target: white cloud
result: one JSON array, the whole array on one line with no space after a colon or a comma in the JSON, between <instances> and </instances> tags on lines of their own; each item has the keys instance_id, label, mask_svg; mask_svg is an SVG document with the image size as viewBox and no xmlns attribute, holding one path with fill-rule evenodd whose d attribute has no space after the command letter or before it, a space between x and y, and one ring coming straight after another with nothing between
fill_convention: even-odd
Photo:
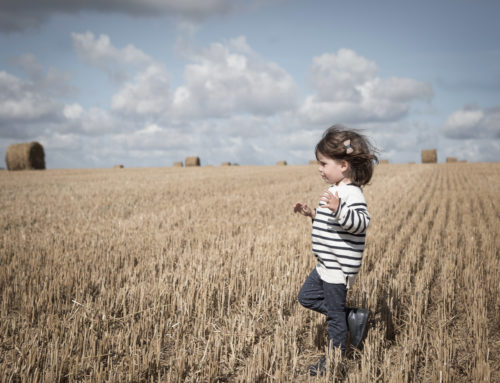
<instances>
[{"instance_id":1,"label":"white cloud","mask_svg":"<svg viewBox=\"0 0 500 383\"><path fill-rule=\"evenodd\" d=\"M88 62L97 66L102 66L105 68L111 63L122 63L143 65L150 62L151 58L134 46L129 44L122 49L118 49L111 44L109 36L102 34L97 38L92 32L87 32L82 34L72 33L72 37L76 51Z\"/></svg>"},{"instance_id":2,"label":"white cloud","mask_svg":"<svg viewBox=\"0 0 500 383\"><path fill-rule=\"evenodd\" d=\"M126 83L122 89L111 98L111 106L112 110L128 116L142 116L146 118L155 118L169 113L171 102L171 93L167 70L161 63L152 63L146 68L137 73L133 81Z\"/></svg>"},{"instance_id":3,"label":"white cloud","mask_svg":"<svg viewBox=\"0 0 500 383\"><path fill-rule=\"evenodd\" d=\"M51 67L45 73L43 67L36 57L31 54L23 54L19 56L11 57L8 61L14 66L25 74L32 86L42 93L51 97L64 97L72 94L76 91L74 89L70 84L70 78L69 74L62 72Z\"/></svg>"},{"instance_id":4,"label":"white cloud","mask_svg":"<svg viewBox=\"0 0 500 383\"><path fill-rule=\"evenodd\" d=\"M113 81L120 83L126 81L129 77L128 71L130 66L137 68L142 68L152 64L154 60L146 54L132 45L128 45L121 49L119 49L112 45L109 36L103 34L97 37L91 32L87 32L82 34L76 33L72 33L73 44L77 53L83 60L87 64L104 70Z\"/></svg>"},{"instance_id":5,"label":"white cloud","mask_svg":"<svg viewBox=\"0 0 500 383\"><path fill-rule=\"evenodd\" d=\"M63 109L63 114L67 119L71 120L75 120L81 117L83 110L82 106L78 104L72 104L70 105L65 105Z\"/></svg>"},{"instance_id":6,"label":"white cloud","mask_svg":"<svg viewBox=\"0 0 500 383\"><path fill-rule=\"evenodd\" d=\"M10 58L10 62L16 66L26 78L18 77L5 71L0 71L0 137L28 140L33 140L46 129L57 128L65 119L61 98L71 96L75 91L70 84L68 75L50 67L46 72L37 59L31 54L24 55Z\"/></svg>"},{"instance_id":7,"label":"white cloud","mask_svg":"<svg viewBox=\"0 0 500 383\"><path fill-rule=\"evenodd\" d=\"M80 119L81 133L88 135L102 135L120 131L126 130L126 126L122 121L118 119L107 111L99 108L90 108Z\"/></svg>"},{"instance_id":8,"label":"white cloud","mask_svg":"<svg viewBox=\"0 0 500 383\"><path fill-rule=\"evenodd\" d=\"M135 124L112 113L105 109L94 107L85 110L81 105L74 103L63 106L62 113L65 119L56 126L52 127L53 130L63 134L75 134L83 136L102 136L111 134L115 134L119 132L129 132L135 130Z\"/></svg>"},{"instance_id":9,"label":"white cloud","mask_svg":"<svg viewBox=\"0 0 500 383\"><path fill-rule=\"evenodd\" d=\"M121 49L114 46L108 35L101 35L96 38L92 32L82 34L72 33L75 50L84 61L103 70L115 81L122 84L122 88L111 98L111 111L128 116L138 116L148 118L155 118L169 113L171 101L171 93L168 73L165 66L132 45L128 45Z\"/></svg>"},{"instance_id":10,"label":"white cloud","mask_svg":"<svg viewBox=\"0 0 500 383\"><path fill-rule=\"evenodd\" d=\"M477 106L464 106L464 107L450 114L445 123L443 130L444 135L449 138L456 139L492 138L496 139L500 138L500 106L492 108L487 108L483 109Z\"/></svg>"},{"instance_id":11,"label":"white cloud","mask_svg":"<svg viewBox=\"0 0 500 383\"><path fill-rule=\"evenodd\" d=\"M429 101L433 95L432 85L411 79L393 77L385 79L377 77L378 68L375 63L347 49L341 49L335 54L324 54L314 58L311 70L311 84L315 93L306 98L300 110L301 115L312 123L329 124L333 122L356 123L375 121L393 121L401 119L409 113L411 103L418 100Z\"/></svg>"},{"instance_id":12,"label":"white cloud","mask_svg":"<svg viewBox=\"0 0 500 383\"><path fill-rule=\"evenodd\" d=\"M133 166L148 166L169 165L190 155L200 155L203 164L219 164L224 161L246 164L272 164L279 160L286 160L291 164L303 164L314 157L314 146L325 128L335 122L343 122L354 128L365 127L381 145L384 158L416 161L423 144L439 147L440 158L467 141L468 160L490 159L481 150L492 152L494 144L472 139L440 147L434 128L421 129L416 122L405 118L416 101L428 101L432 96L431 85L409 78L379 77L377 64L349 50L341 50L336 54L326 54L313 59L311 77L314 92L299 105L297 86L291 76L276 63L265 59L252 49L244 37L211 44L202 49L190 45L183 51L186 62L183 84L176 89L171 88L168 70L163 64L134 46L116 47L108 36L89 33L72 35L75 49L83 61L106 72L115 80L121 80L120 86L110 100L110 108L88 108L66 97L62 103L60 96L68 93L68 77L57 77L55 69L44 70L34 56L26 55L15 58L16 62L26 75L26 80L0 70L0 138L39 139L48 150L48 161L59 161L57 166L112 166L115 162ZM444 133L449 137L461 138L472 137L479 131L481 137L499 137L500 108L465 107L449 116ZM72 160L64 160L70 151ZM49 90L52 83L57 90ZM10 133L14 126L19 131Z\"/></svg>"},{"instance_id":13,"label":"white cloud","mask_svg":"<svg viewBox=\"0 0 500 383\"><path fill-rule=\"evenodd\" d=\"M464 139L458 140L454 139L446 140L443 145L442 156L438 151L438 161L445 161L445 157L454 157L460 160L465 160L469 162L499 162L500 144L500 140L493 140L485 138L481 139L474 138L472 139Z\"/></svg>"},{"instance_id":14,"label":"white cloud","mask_svg":"<svg viewBox=\"0 0 500 383\"><path fill-rule=\"evenodd\" d=\"M191 51L186 68L186 83L176 90L174 99L169 83L167 70L163 64L148 56L135 47L117 48L106 35L96 36L90 33L72 35L76 50L84 61L111 74L121 70L131 76L110 99L110 109L86 108L79 103L68 100L64 103L36 89L50 76L43 74L43 69L34 57L26 56L21 61L25 71L32 80L24 80L0 71L0 94L7 100L16 101L17 108L6 109L11 114L0 116L6 121L18 123L27 138L36 138L47 143L49 161L66 157L69 147L80 161L66 162L61 166L109 166L110 162L134 161L135 166L152 166L159 161L168 164L192 154L200 155L206 163L217 164L224 161L244 163L273 163L285 156L286 145L281 145L277 151L276 134L288 134L280 115L293 119L291 109L296 103L296 86L291 77L275 63L264 60L252 50L243 37L223 43L212 44L205 49ZM9 104L3 102L2 107L6 108ZM33 124L25 123L28 117ZM11 137L3 132L1 137Z\"/></svg>"},{"instance_id":15,"label":"white cloud","mask_svg":"<svg viewBox=\"0 0 500 383\"><path fill-rule=\"evenodd\" d=\"M54 150L57 151L73 151L73 154L77 154L77 152L81 150L83 142L82 138L77 135L70 133L62 133L54 132L47 136L46 135L46 139L41 139L43 145L45 150L48 153Z\"/></svg>"},{"instance_id":16,"label":"white cloud","mask_svg":"<svg viewBox=\"0 0 500 383\"><path fill-rule=\"evenodd\" d=\"M0 133L2 137L8 137L31 140L38 136L44 135L46 131L52 131L63 135L69 133L87 135L105 134L127 125L119 124L116 118L104 109L94 108L87 110L77 103L63 104L56 98L51 96L51 92L46 89L50 84L50 76L42 76L35 82L19 78L0 70Z\"/></svg>"},{"instance_id":17,"label":"white cloud","mask_svg":"<svg viewBox=\"0 0 500 383\"><path fill-rule=\"evenodd\" d=\"M179 121L186 119L206 117L217 118L249 113L272 115L295 107L297 94L296 85L290 75L275 63L264 60L251 49L243 36L230 41L226 44L214 43L205 49L186 52L189 62L186 66L184 75L185 84L179 87L173 93L170 87L168 71L164 65L131 46L121 49L116 48L107 36L95 37L91 32L84 34L73 34L76 49L86 61L106 71L111 75L124 72L124 64L129 63L134 64L136 72L111 99L111 110L127 116L150 120Z\"/></svg>"},{"instance_id":18,"label":"white cloud","mask_svg":"<svg viewBox=\"0 0 500 383\"><path fill-rule=\"evenodd\" d=\"M288 153L288 145L280 139L289 136L284 134L281 138L274 132L276 122L271 122L268 118L248 115L243 116L234 116L227 119L207 119L195 121L185 121L179 125L157 123L144 125L134 131L127 133L112 134L106 144L113 148L116 155L120 155L139 166L154 166L154 164L170 165L175 161L183 161L187 156L194 155L200 156L203 165L217 165L226 161L243 164L272 164L281 159L292 159ZM110 150L105 150L101 153L96 150L96 156L100 157L100 162L106 162L106 154Z\"/></svg>"},{"instance_id":19,"label":"white cloud","mask_svg":"<svg viewBox=\"0 0 500 383\"><path fill-rule=\"evenodd\" d=\"M251 113L269 115L295 107L297 94L296 85L290 75L283 69L273 62L266 61L257 55L249 46L244 37L238 37L227 44L217 43L211 44L208 48L190 57L196 62L186 66L184 77L187 84L176 89L174 96L174 108L177 116L218 117L239 113Z\"/></svg>"},{"instance_id":20,"label":"white cloud","mask_svg":"<svg viewBox=\"0 0 500 383\"><path fill-rule=\"evenodd\" d=\"M327 102L333 101L356 102L362 101L358 88L370 80L374 78L378 70L376 63L357 55L354 51L346 49L340 49L337 54L325 54L313 58L311 78L312 87L316 90L318 99Z\"/></svg>"},{"instance_id":21,"label":"white cloud","mask_svg":"<svg viewBox=\"0 0 500 383\"><path fill-rule=\"evenodd\" d=\"M135 153L153 151L151 150L162 151L168 159L167 153L172 150L187 149L192 143L193 138L184 129L180 128L163 126L155 124L147 124L132 132L116 134L112 139L117 146L123 148L128 151L134 151Z\"/></svg>"},{"instance_id":22,"label":"white cloud","mask_svg":"<svg viewBox=\"0 0 500 383\"><path fill-rule=\"evenodd\" d=\"M34 83L20 79L4 71L0 71L0 126L8 125L17 122L26 122L44 120L54 120L58 118L59 105L55 100L47 96L41 92Z\"/></svg>"}]
</instances>

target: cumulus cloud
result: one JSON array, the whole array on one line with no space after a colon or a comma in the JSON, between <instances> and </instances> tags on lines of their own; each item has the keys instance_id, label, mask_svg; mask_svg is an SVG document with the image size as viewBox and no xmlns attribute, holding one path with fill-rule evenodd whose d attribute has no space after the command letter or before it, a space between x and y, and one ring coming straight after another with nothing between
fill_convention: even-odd
<instances>
[{"instance_id":1,"label":"cumulus cloud","mask_svg":"<svg viewBox=\"0 0 500 383\"><path fill-rule=\"evenodd\" d=\"M0 14L0 32L18 32L38 27L48 19L53 13L75 13L88 11L106 13L119 13L134 16L152 17L165 15L190 20L202 20L214 15L222 14L243 8L252 7L271 0L253 0L249 2L244 0L136 0L39 0L35 1L29 0L0 0L0 6L3 10Z\"/></svg>"},{"instance_id":2,"label":"cumulus cloud","mask_svg":"<svg viewBox=\"0 0 500 383\"><path fill-rule=\"evenodd\" d=\"M482 108L472 105L465 106L449 115L445 123L443 130L444 135L449 138L456 139L493 138L496 139L500 138L500 105L492 108Z\"/></svg>"},{"instance_id":3,"label":"cumulus cloud","mask_svg":"<svg viewBox=\"0 0 500 383\"><path fill-rule=\"evenodd\" d=\"M342 121L346 123L360 123L374 121L393 121L398 120L406 116L410 110L411 103L418 100L429 101L433 95L432 85L412 79L395 77L387 78L377 77L378 69L376 63L365 58L348 49L341 49L335 54L328 53L314 58L311 70L311 83L314 93L306 98L301 108L301 115L311 122L324 124L333 121Z\"/></svg>"},{"instance_id":4,"label":"cumulus cloud","mask_svg":"<svg viewBox=\"0 0 500 383\"><path fill-rule=\"evenodd\" d=\"M227 44L215 43L191 56L193 63L187 65L184 76L185 80L185 85L175 90L173 104L176 115L183 116L219 117L237 113L251 113L269 115L295 107L297 94L296 85L290 75L276 63L264 60L255 53L247 43L244 37L238 37Z\"/></svg>"},{"instance_id":5,"label":"cumulus cloud","mask_svg":"<svg viewBox=\"0 0 500 383\"><path fill-rule=\"evenodd\" d=\"M171 90L167 68L163 64L130 45L122 49L115 47L107 35L95 36L90 32L83 34L73 34L75 48L84 61L103 70L113 77L113 73L125 73L130 63L133 67L130 77L111 99L111 111L130 117L159 121L180 121L193 118L224 118L234 115L247 113L265 115L271 115L294 108L297 102L297 91L295 83L289 74L276 63L264 60L248 45L244 37L239 37L226 43L214 43L204 49L192 50L185 52L188 62L184 74L185 84L174 90ZM119 75L123 79L127 76Z\"/></svg>"},{"instance_id":6,"label":"cumulus cloud","mask_svg":"<svg viewBox=\"0 0 500 383\"><path fill-rule=\"evenodd\" d=\"M111 79L119 84L129 79L129 67L136 68L140 68L153 64L154 60L136 47L130 44L121 49L116 48L111 42L109 36L102 34L97 37L90 31L85 33L72 33L72 39L75 50L80 58L87 64L104 70Z\"/></svg>"},{"instance_id":7,"label":"cumulus cloud","mask_svg":"<svg viewBox=\"0 0 500 383\"><path fill-rule=\"evenodd\" d=\"M340 49L337 54L325 54L313 58L311 81L313 87L317 92L317 97L325 102L341 100L357 102L361 101L360 93L357 88L375 77L378 70L376 63L357 55L354 51L346 49Z\"/></svg>"},{"instance_id":8,"label":"cumulus cloud","mask_svg":"<svg viewBox=\"0 0 500 383\"><path fill-rule=\"evenodd\" d=\"M116 116L104 109L93 107L86 110L80 105L76 103L72 104L64 105L62 113L65 119L59 127L54 129L60 132L69 132L76 134L87 136L95 136L104 135L121 131L130 131L133 127L131 123Z\"/></svg>"},{"instance_id":9,"label":"cumulus cloud","mask_svg":"<svg viewBox=\"0 0 500 383\"><path fill-rule=\"evenodd\" d=\"M70 79L69 75L50 67L46 72L37 59L31 53L10 58L10 63L16 66L25 78L18 77L5 71L0 71L0 128L12 129L13 125L18 127L20 123L27 123L55 121L60 120L60 107L59 98L73 94L75 90L70 84Z\"/></svg>"},{"instance_id":10,"label":"cumulus cloud","mask_svg":"<svg viewBox=\"0 0 500 383\"><path fill-rule=\"evenodd\" d=\"M168 113L171 108L171 93L167 70L161 63L152 63L145 68L138 72L132 81L127 83L112 97L111 104L112 110L130 116L140 116L148 118L160 117Z\"/></svg>"},{"instance_id":11,"label":"cumulus cloud","mask_svg":"<svg viewBox=\"0 0 500 383\"><path fill-rule=\"evenodd\" d=\"M186 156L195 155L200 156L203 165L217 165L226 161L243 164L271 164L282 159L292 160L286 143L274 131L274 122L263 116L241 115L222 119L206 119L195 121L186 120L179 124L145 123L139 128L128 133L119 133L109 136L108 144L116 150L127 154L129 160L140 166L153 166L157 164L171 165L175 161L183 161ZM99 154L104 162L104 154Z\"/></svg>"},{"instance_id":12,"label":"cumulus cloud","mask_svg":"<svg viewBox=\"0 0 500 383\"><path fill-rule=\"evenodd\" d=\"M42 65L33 54L21 54L23 55L10 57L8 61L25 75L33 86L39 92L51 97L63 97L74 94L76 91L74 87L69 84L71 79L69 74L58 70L52 67L45 71Z\"/></svg>"},{"instance_id":13,"label":"cumulus cloud","mask_svg":"<svg viewBox=\"0 0 500 383\"><path fill-rule=\"evenodd\" d=\"M74 135L91 136L106 134L119 130L126 130L130 125L129 121L124 121L106 110L98 108L91 108L87 110L78 103L70 103L66 104L63 100L74 94L75 90L70 84L69 76L52 68L45 70L38 60L32 54L11 58L11 63L16 64L17 68L26 74L26 78L18 77L4 71L0 71L0 137L5 138L31 140L50 136L52 142L74 142Z\"/></svg>"},{"instance_id":14,"label":"cumulus cloud","mask_svg":"<svg viewBox=\"0 0 500 383\"><path fill-rule=\"evenodd\" d=\"M14 65L24 74L26 78L18 77L5 71L0 71L0 126L13 126L20 122L25 122L54 121L60 118L58 98L70 95L75 91L69 82L70 76L51 67L45 72L39 61L32 54L26 54L10 58L10 63Z\"/></svg>"},{"instance_id":15,"label":"cumulus cloud","mask_svg":"<svg viewBox=\"0 0 500 383\"><path fill-rule=\"evenodd\" d=\"M123 133L114 136L113 140L118 146L136 153L140 152L157 151L163 151L164 155L168 151L183 149L187 149L190 145L191 141L188 134L185 133L183 129L177 129L174 127L169 127L156 124L147 124L134 131L127 134Z\"/></svg>"},{"instance_id":16,"label":"cumulus cloud","mask_svg":"<svg viewBox=\"0 0 500 383\"><path fill-rule=\"evenodd\" d=\"M83 34L73 33L72 36L75 49L83 61L104 71L114 81L122 85L121 89L111 98L111 111L128 116L147 116L154 118L166 114L170 110L171 98L171 93L167 68L163 64L144 53L133 45L128 45L121 49L114 46L107 34L96 37L91 31Z\"/></svg>"},{"instance_id":17,"label":"cumulus cloud","mask_svg":"<svg viewBox=\"0 0 500 383\"><path fill-rule=\"evenodd\" d=\"M446 157L454 157L460 160L465 160L469 162L499 162L500 144L500 140L496 139L487 138L451 139L443 138L441 141L441 148L438 147L438 161L443 162L445 161Z\"/></svg>"},{"instance_id":18,"label":"cumulus cloud","mask_svg":"<svg viewBox=\"0 0 500 383\"><path fill-rule=\"evenodd\" d=\"M50 122L54 122L60 119L60 111L59 104L53 97L48 97L37 87L37 83L19 78L4 71L0 71L0 132L3 137L17 137L21 138L31 134L35 128L33 124L38 124Z\"/></svg>"},{"instance_id":19,"label":"cumulus cloud","mask_svg":"<svg viewBox=\"0 0 500 383\"><path fill-rule=\"evenodd\" d=\"M255 163L272 163L284 157L286 145L281 144L279 152L272 147L279 145L276 134L287 134L285 123L279 121L286 114L290 120L297 101L296 86L290 75L275 63L261 58L249 45L243 36L223 43L214 43L203 49L193 49L188 52L183 85L173 90L170 85L167 67L132 45L116 47L108 36L88 33L72 33L75 50L83 61L105 72L114 80L120 79L119 88L110 100L110 108L86 107L77 102L71 102L69 97L62 98L64 85L68 86L69 79L61 75L59 85L34 57L27 55L16 59L16 64L29 79L22 79L6 72L0 72L0 99L5 100L0 105L1 137L37 139L52 151L47 160L62 157L69 147L89 166L107 166L111 155L117 161L130 157L137 165L152 166L161 158L169 161L182 160L187 154L198 154L210 159L214 164L225 161ZM15 136L10 133L14 125L20 127ZM50 82L62 92L50 91ZM63 166L79 166L69 162Z\"/></svg>"}]
</instances>

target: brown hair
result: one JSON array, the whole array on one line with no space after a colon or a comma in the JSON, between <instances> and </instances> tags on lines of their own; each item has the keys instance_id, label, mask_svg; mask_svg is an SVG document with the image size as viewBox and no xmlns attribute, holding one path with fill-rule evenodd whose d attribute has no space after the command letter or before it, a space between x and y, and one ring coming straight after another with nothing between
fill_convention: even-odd
<instances>
[{"instance_id":1,"label":"brown hair","mask_svg":"<svg viewBox=\"0 0 500 383\"><path fill-rule=\"evenodd\" d=\"M329 128L325 131L322 138L317 144L315 148L316 159L318 156L318 152L334 160L344 160L349 163L349 178L351 178L352 183L358 186L362 186L368 184L373 174L374 164L378 163L377 151L365 136L353 130L348 129L342 125L336 124ZM345 143L349 140L349 144Z\"/></svg>"}]
</instances>

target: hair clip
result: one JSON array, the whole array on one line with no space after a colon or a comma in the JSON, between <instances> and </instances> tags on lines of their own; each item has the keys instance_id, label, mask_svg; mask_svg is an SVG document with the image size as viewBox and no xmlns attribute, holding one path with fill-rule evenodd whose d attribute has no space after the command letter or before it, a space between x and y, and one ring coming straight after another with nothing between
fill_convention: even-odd
<instances>
[{"instance_id":1,"label":"hair clip","mask_svg":"<svg viewBox=\"0 0 500 383\"><path fill-rule=\"evenodd\" d=\"M350 139L347 140L343 142L343 143L346 149L346 153L349 154L353 153L354 150L353 149L350 144Z\"/></svg>"}]
</instances>

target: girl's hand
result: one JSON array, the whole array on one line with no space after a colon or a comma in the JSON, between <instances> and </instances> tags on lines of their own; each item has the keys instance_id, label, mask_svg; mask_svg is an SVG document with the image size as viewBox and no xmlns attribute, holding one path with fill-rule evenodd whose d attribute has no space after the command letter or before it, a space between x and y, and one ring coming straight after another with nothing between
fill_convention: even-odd
<instances>
[{"instance_id":1,"label":"girl's hand","mask_svg":"<svg viewBox=\"0 0 500 383\"><path fill-rule=\"evenodd\" d=\"M305 204L299 202L294 205L294 213L299 213L305 216L307 216L313 218L314 218L314 211Z\"/></svg>"},{"instance_id":2,"label":"girl's hand","mask_svg":"<svg viewBox=\"0 0 500 383\"><path fill-rule=\"evenodd\" d=\"M325 190L324 194L321 196L320 201L322 201L326 203L320 206L323 208L327 208L331 210L331 211L335 213L339 207L339 203L340 199L338 195L338 192L335 192L335 196L330 190Z\"/></svg>"}]
</instances>

